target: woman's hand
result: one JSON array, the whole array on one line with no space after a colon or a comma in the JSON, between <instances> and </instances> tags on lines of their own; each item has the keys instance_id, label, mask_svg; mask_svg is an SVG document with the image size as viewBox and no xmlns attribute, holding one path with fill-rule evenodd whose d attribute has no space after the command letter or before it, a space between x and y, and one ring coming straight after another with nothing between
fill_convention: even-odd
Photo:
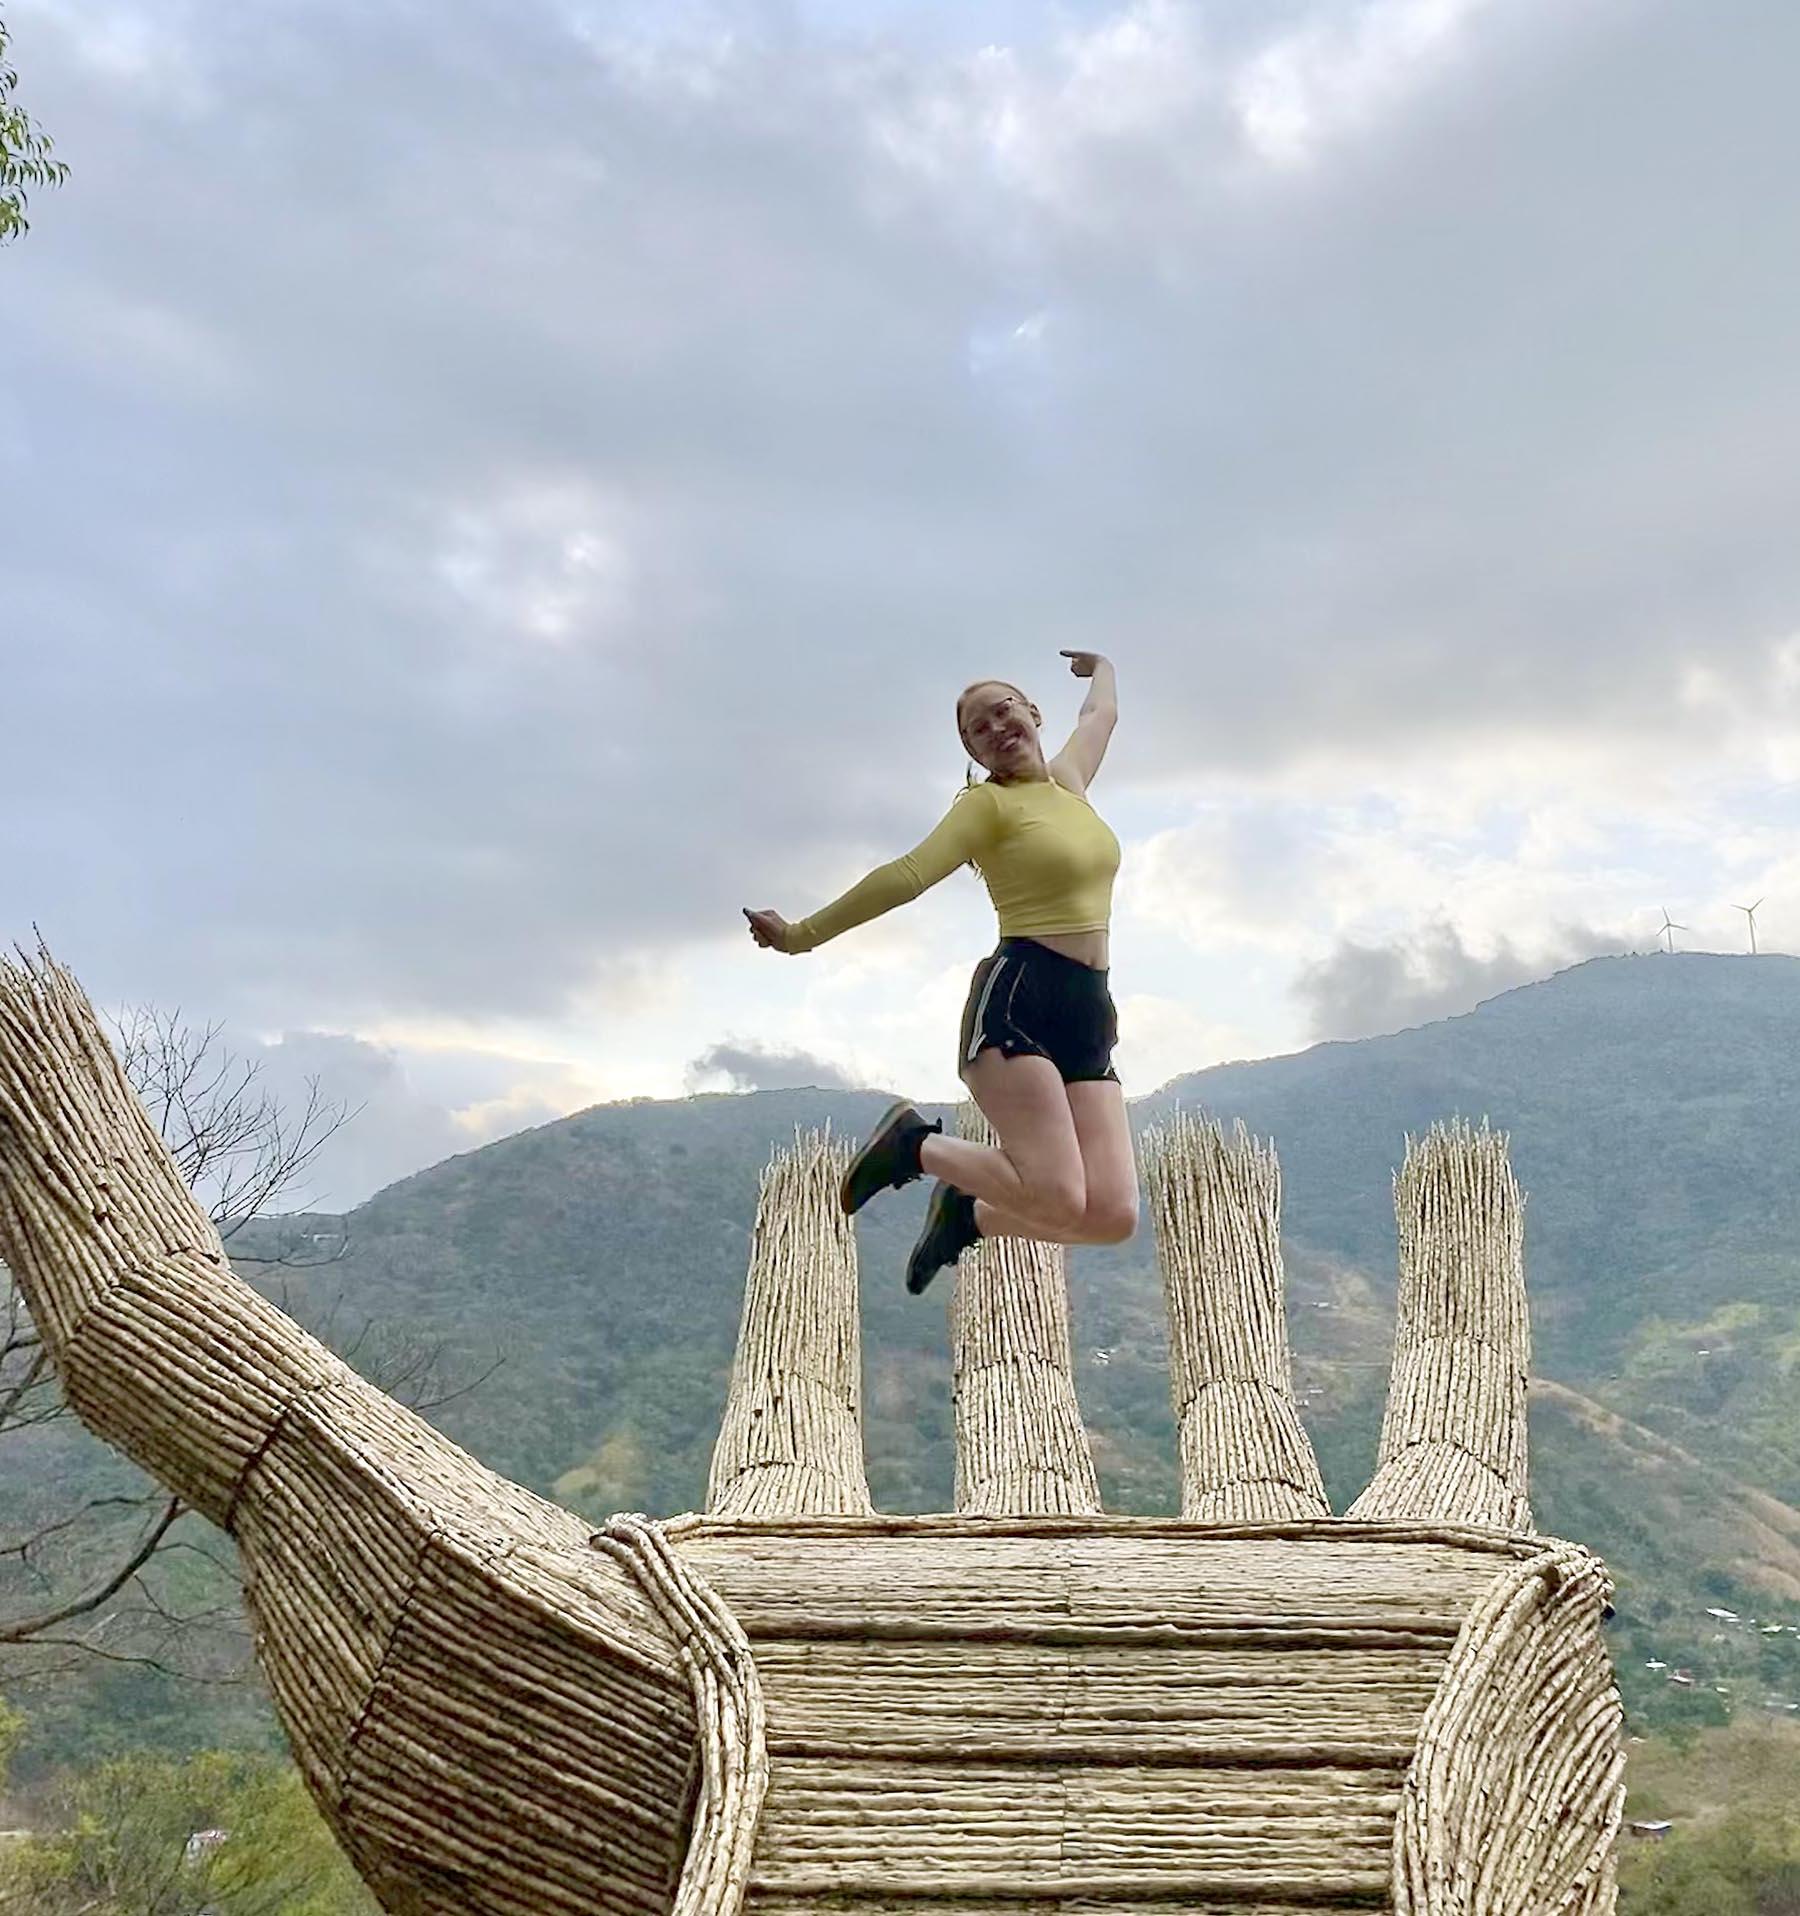
<instances>
[{"instance_id":1,"label":"woman's hand","mask_svg":"<svg viewBox=\"0 0 1800 1916\"><path fill-rule=\"evenodd\" d=\"M1071 659L1071 671L1076 677L1093 677L1097 666L1108 663L1104 656L1097 652L1063 649L1060 655Z\"/></svg>"},{"instance_id":2,"label":"woman's hand","mask_svg":"<svg viewBox=\"0 0 1800 1916\"><path fill-rule=\"evenodd\" d=\"M751 933L759 947L787 951L788 924L779 914L771 910L753 911L748 908L743 908Z\"/></svg>"}]
</instances>

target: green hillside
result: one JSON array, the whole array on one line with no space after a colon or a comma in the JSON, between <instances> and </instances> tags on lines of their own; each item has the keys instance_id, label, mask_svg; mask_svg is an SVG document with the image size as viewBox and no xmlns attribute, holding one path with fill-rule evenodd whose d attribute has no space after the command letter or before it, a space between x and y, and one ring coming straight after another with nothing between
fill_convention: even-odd
<instances>
[{"instance_id":1,"label":"green hillside","mask_svg":"<svg viewBox=\"0 0 1800 1916\"><path fill-rule=\"evenodd\" d=\"M1506 1127L1529 1200L1527 1242L1539 1372L1558 1386L1534 1401L1535 1479L1541 1522L1606 1550L1621 1583L1619 1646L1634 1704L1654 1717L1713 1716L1749 1689L1800 1697L1800 1635L1723 1642L1711 1606L1799 1620L1800 1422L1789 1378L1800 1333L1800 1105L1786 1061L1800 1051L1800 960L1684 955L1594 960L1435 1025L1184 1076L1131 1104L1138 1126L1181 1101L1275 1136L1282 1156L1296 1363L1334 1498L1342 1508L1370 1471L1384 1383L1395 1278L1390 1178L1408 1132L1455 1111ZM496 1383L443 1414L444 1427L498 1466L597 1515L625 1504L669 1512L699 1503L735 1335L757 1169L798 1124L861 1133L886 1094L788 1090L602 1106L434 1167L385 1191L349 1218L350 1255L314 1279L480 1351L506 1350ZM1110 1507L1167 1511L1177 1500L1161 1305L1147 1221L1130 1245L1073 1254L1079 1383ZM919 1187L886 1197L860 1216L871 1481L878 1503L897 1510L945 1506L952 1480L943 1302L906 1298L897 1277L925 1200ZM1653 1659L1697 1672L1692 1689L1641 1668ZM1694 1464L1672 1467L1663 1438Z\"/></svg>"},{"instance_id":2,"label":"green hillside","mask_svg":"<svg viewBox=\"0 0 1800 1916\"><path fill-rule=\"evenodd\" d=\"M1686 955L1596 960L1432 1026L1189 1075L1131 1103L1138 1126L1182 1102L1274 1136L1281 1152L1295 1366L1336 1508L1369 1476L1384 1389L1395 1282L1390 1180L1407 1134L1456 1111L1507 1128L1527 1201L1527 1251L1541 1384L1533 1395L1534 1485L1540 1524L1603 1550L1621 1585L1614 1641L1630 1706L1644 1725L1775 1716L1800 1695L1800 1629L1800 1572L1800 1421L1791 1374L1800 1343L1800 1105L1788 1061L1800 1052L1800 960ZM596 1516L624 1507L668 1514L700 1503L736 1334L758 1171L800 1125L861 1134L889 1094L805 1089L603 1105L431 1167L314 1231L349 1233L342 1259L282 1279L303 1319L372 1317L445 1344L451 1366L502 1368L433 1420L495 1467ZM923 1185L882 1197L859 1217L869 1469L877 1504L898 1511L948 1506L952 1477L944 1290L909 1299L898 1275L924 1209ZM1071 1254L1078 1381L1109 1508L1149 1513L1176 1506L1175 1456L1159 1288L1147 1219L1130 1244ZM115 1711L149 1678L107 1677Z\"/></svg>"},{"instance_id":3,"label":"green hillside","mask_svg":"<svg viewBox=\"0 0 1800 1916\"><path fill-rule=\"evenodd\" d=\"M1180 1102L1244 1120L1279 1143L1296 1286L1297 1349L1327 1357L1341 1340L1304 1286L1348 1283L1344 1303L1383 1336L1392 1293L1391 1173L1406 1133L1457 1110L1507 1128L1528 1201L1528 1252L1539 1370L1612 1399L1655 1428L1660 1408L1774 1494L1800 1498L1779 1380L1799 1347L1800 1097L1787 1062L1800 1044L1800 960L1682 954L1592 961L1452 1019L1398 1034L1191 1074L1131 1103L1136 1125ZM756 1169L795 1126L826 1123L855 1134L881 1109L885 1093L791 1090L602 1106L454 1159L393 1186L350 1216L351 1254L317 1279L476 1343L502 1337L512 1352L505 1410L489 1395L452 1418L504 1467L545 1483L567 1468L569 1424L585 1419L601 1441L622 1424L645 1438L640 1491L659 1505L692 1502L735 1331ZM896 1274L924 1204L920 1188L886 1197L860 1219L876 1469L892 1504L942 1502L949 1482L942 1373L902 1386L889 1372L942 1351L941 1309L904 1298ZM1162 1376L1161 1323L1147 1228L1130 1245L1075 1254L1076 1296L1084 1346L1125 1348L1086 1384L1095 1428L1155 1441L1139 1367ZM658 1433L643 1422L651 1372L661 1394L714 1393L696 1431L685 1416ZM1744 1408L1755 1430L1723 1429Z\"/></svg>"},{"instance_id":4,"label":"green hillside","mask_svg":"<svg viewBox=\"0 0 1800 1916\"><path fill-rule=\"evenodd\" d=\"M1401 1133L1455 1110L1510 1131L1515 1169L1530 1195L1529 1254L1538 1360L1547 1373L1576 1380L1614 1376L1649 1320L1699 1321L1720 1305L1750 1303L1793 1314L1800 1228L1800 1087L1791 1065L1800 1041L1800 958L1679 953L1596 959L1493 999L1466 1015L1378 1039L1322 1045L1289 1057L1223 1067L1178 1079L1136 1106L1146 1116L1174 1098L1199 1102L1276 1136L1284 1165L1290 1235L1381 1270L1393 1255L1387 1179Z\"/></svg>"}]
</instances>

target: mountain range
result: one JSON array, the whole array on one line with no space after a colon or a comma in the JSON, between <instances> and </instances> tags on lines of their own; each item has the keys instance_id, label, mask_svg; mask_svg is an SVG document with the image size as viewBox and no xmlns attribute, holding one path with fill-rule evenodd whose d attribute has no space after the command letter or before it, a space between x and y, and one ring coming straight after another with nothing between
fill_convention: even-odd
<instances>
[{"instance_id":1,"label":"mountain range","mask_svg":"<svg viewBox=\"0 0 1800 1916\"><path fill-rule=\"evenodd\" d=\"M1612 1638L1629 1709L1644 1726L1800 1710L1800 1088L1800 959L1666 953L1591 960L1431 1025L1183 1075L1128 1103L1134 1130L1180 1107L1243 1121L1278 1147L1295 1375L1335 1508L1344 1508L1371 1472L1386 1380L1396 1280L1391 1180L1409 1134L1456 1113L1505 1129L1526 1199L1526 1258L1534 1325L1533 1494L1540 1527L1599 1548L1620 1586ZM434 1351L445 1371L484 1380L432 1411L433 1421L496 1468L597 1518L623 1508L666 1514L701 1505L737 1328L760 1168L803 1127L860 1136L894 1093L802 1088L603 1104L454 1158L392 1185L346 1216L260 1222L233 1243L247 1253L297 1242L319 1262L245 1272L341 1344L363 1320ZM948 1508L953 1482L945 1286L909 1298L899 1276L924 1206L924 1183L880 1197L858 1216L869 1477L878 1508ZM1069 1253L1078 1385L1108 1509L1171 1512L1179 1501L1160 1288L1148 1215L1130 1242Z\"/></svg>"}]
</instances>

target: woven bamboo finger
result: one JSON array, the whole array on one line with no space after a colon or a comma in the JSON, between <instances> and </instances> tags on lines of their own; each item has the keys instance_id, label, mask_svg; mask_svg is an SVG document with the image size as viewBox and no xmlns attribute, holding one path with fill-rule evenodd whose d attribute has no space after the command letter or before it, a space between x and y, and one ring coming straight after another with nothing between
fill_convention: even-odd
<instances>
[{"instance_id":1,"label":"woven bamboo finger","mask_svg":"<svg viewBox=\"0 0 1800 1916\"><path fill-rule=\"evenodd\" d=\"M1171 1390L1178 1432L1184 1517L1229 1521L1328 1515L1329 1509L1318 1465L1293 1397L1280 1240L1280 1172L1273 1146L1250 1136L1240 1121L1228 1140L1216 1119L1196 1118L1178 1107L1165 1124L1146 1126L1140 1140L1168 1322Z\"/></svg>"},{"instance_id":2,"label":"woven bamboo finger","mask_svg":"<svg viewBox=\"0 0 1800 1916\"><path fill-rule=\"evenodd\" d=\"M1399 1248L1399 1293L1394 1354L1376 1474L1352 1508L1351 1515L1486 1523L1518 1532L1532 1529L1528 1482L1527 1389L1530 1361L1530 1328L1523 1269L1523 1198L1509 1165L1506 1135L1458 1121L1433 1125L1422 1139L1409 1138L1394 1189Z\"/></svg>"},{"instance_id":3,"label":"woven bamboo finger","mask_svg":"<svg viewBox=\"0 0 1800 1916\"><path fill-rule=\"evenodd\" d=\"M984 1238L961 1257L949 1303L956 1450L955 1505L958 1512L981 1515L1087 1513L1102 1508L1091 1449L1075 1392L1064 1246L1011 1236ZM999 1139L976 1103L965 1099L957 1110L957 1135L974 1143L995 1147Z\"/></svg>"},{"instance_id":4,"label":"woven bamboo finger","mask_svg":"<svg viewBox=\"0 0 1800 1916\"><path fill-rule=\"evenodd\" d=\"M838 1188L853 1151L847 1140L833 1140L828 1128L797 1134L792 1148L773 1153L759 1180L756 1221L731 1385L712 1459L708 1509L730 1514L854 1513L870 1511L861 1426L861 1353L855 1234L838 1201Z\"/></svg>"}]
</instances>

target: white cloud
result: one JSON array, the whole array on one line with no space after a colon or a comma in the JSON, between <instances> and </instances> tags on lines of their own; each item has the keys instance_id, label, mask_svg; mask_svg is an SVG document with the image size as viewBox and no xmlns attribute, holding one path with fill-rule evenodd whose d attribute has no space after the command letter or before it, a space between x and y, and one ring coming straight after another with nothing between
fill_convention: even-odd
<instances>
[{"instance_id":1,"label":"white cloud","mask_svg":"<svg viewBox=\"0 0 1800 1916\"><path fill-rule=\"evenodd\" d=\"M854 1088L857 1081L836 1064L803 1050L773 1047L760 1043L726 1039L710 1045L688 1063L685 1087L690 1093L721 1089L737 1091L809 1086L839 1089Z\"/></svg>"},{"instance_id":2,"label":"white cloud","mask_svg":"<svg viewBox=\"0 0 1800 1916\"><path fill-rule=\"evenodd\" d=\"M216 104L216 95L208 81L208 63L195 44L208 25L203 9L189 0L90 0L79 9L58 10L56 24L76 58L109 83L155 89L168 108L195 115ZM34 24L33 15L47 23L52 8L47 0L25 0L11 10L17 21Z\"/></svg>"},{"instance_id":3,"label":"white cloud","mask_svg":"<svg viewBox=\"0 0 1800 1916\"><path fill-rule=\"evenodd\" d=\"M1406 768L1382 781L1366 774L1260 791L1215 790L1189 807L1188 819L1147 834L1133 846L1118 894L1133 923L1192 950L1277 956L1291 969L1301 1001L1312 1006L1325 986L1350 991L1352 969L1365 958L1361 985L1398 1004L1448 1004L1466 994L1461 983L1515 982L1594 951L1652 947L1664 902L1690 929L1687 945L1734 951L1745 939L1730 906L1764 896L1764 948L1775 949L1800 926L1800 869L1791 852L1800 797L1727 776L1715 753L1691 747L1601 771L1577 757L1560 778L1554 752L1522 767L1512 751L1490 764L1480 752L1420 773ZM1362 1031L1378 1013L1358 1011L1351 1021Z\"/></svg>"},{"instance_id":4,"label":"white cloud","mask_svg":"<svg viewBox=\"0 0 1800 1916\"><path fill-rule=\"evenodd\" d=\"M341 1119L280 1208L347 1211L385 1185L430 1163L594 1103L592 1089L566 1066L480 1050L407 1051L343 1033L293 1030L270 1042L236 1045L226 1030L218 1043L251 1065L292 1125L315 1090L321 1109L332 1107Z\"/></svg>"},{"instance_id":5,"label":"white cloud","mask_svg":"<svg viewBox=\"0 0 1800 1916\"><path fill-rule=\"evenodd\" d=\"M561 484L539 479L511 487L489 501L448 509L436 567L446 584L496 630L552 643L602 639L619 624L628 608L632 573L618 505L578 479Z\"/></svg>"},{"instance_id":6,"label":"white cloud","mask_svg":"<svg viewBox=\"0 0 1800 1916\"><path fill-rule=\"evenodd\" d=\"M968 351L970 373L976 377L1015 374L1024 369L1042 370L1047 351L1047 333L1051 316L1046 311L1037 311L1014 323L977 327L970 335Z\"/></svg>"},{"instance_id":7,"label":"white cloud","mask_svg":"<svg viewBox=\"0 0 1800 1916\"><path fill-rule=\"evenodd\" d=\"M1194 179L1186 151L1198 137L1213 146L1226 125L1219 78L1204 49L1201 9L1178 0L1138 0L1087 25L1068 28L1041 47L984 45L936 66L904 74L897 86L889 69L857 75L857 90L875 152L902 175L945 197L938 211L956 224L1029 253L1036 237L1018 229L1020 203L1057 225L1104 226L1134 212L1114 168L1140 180L1144 174Z\"/></svg>"},{"instance_id":8,"label":"white cloud","mask_svg":"<svg viewBox=\"0 0 1800 1916\"><path fill-rule=\"evenodd\" d=\"M1633 949L1621 933L1586 927L1563 927L1549 939L1524 950L1502 935L1485 950L1471 950L1456 926L1442 917L1429 920L1389 943L1376 945L1343 940L1326 956L1302 968L1295 981L1295 994L1307 1009L1310 1035L1321 1039L1352 1039L1369 1037L1468 1012L1483 1000L1587 958Z\"/></svg>"},{"instance_id":9,"label":"white cloud","mask_svg":"<svg viewBox=\"0 0 1800 1916\"><path fill-rule=\"evenodd\" d=\"M35 919L101 995L185 1003L260 1029L350 1031L418 1060L445 1045L547 1066L427 1098L412 1136L457 1143L546 1099L679 1090L686 1062L727 1033L952 1096L948 1036L993 921L966 880L788 970L747 947L741 905L804 913L924 834L962 775L949 702L979 672L1025 683L1060 732L1080 700L1057 648L1100 644L1119 664L1124 711L1100 793L1127 844L1113 969L1122 996L1196 1010L1143 1015L1134 1078L1188 1068L1174 1050L1298 1038L1288 983L1348 946L1405 954L1441 923L1474 965L1555 952L1562 925L1652 928L1665 900L1698 941L1740 948L1732 904L1766 894L1765 942L1800 944L1800 389L1790 376L1796 274L1782 181L1800 162L1786 75L1800 56L1800 12L1771 10L1748 37L1691 8L1376 0L959 9L529 4L416 17L338 0L254 0L230 17L179 3L63 9L23 0L8 12L33 107L77 169L8 265L6 587L0 869L14 926Z\"/></svg>"},{"instance_id":10,"label":"white cloud","mask_svg":"<svg viewBox=\"0 0 1800 1916\"><path fill-rule=\"evenodd\" d=\"M1456 49L1465 29L1494 0L1364 0L1351 8L1321 9L1259 50L1237 74L1230 92L1246 139L1260 158L1280 166L1312 161L1333 138L1360 131L1440 70Z\"/></svg>"},{"instance_id":11,"label":"white cloud","mask_svg":"<svg viewBox=\"0 0 1800 1916\"><path fill-rule=\"evenodd\" d=\"M1153 993L1122 991L1114 995L1121 1033L1114 1064L1130 1098L1142 1095L1172 1077L1220 1063L1263 1054L1258 1035L1227 1022L1210 1019L1184 1001Z\"/></svg>"}]
</instances>

